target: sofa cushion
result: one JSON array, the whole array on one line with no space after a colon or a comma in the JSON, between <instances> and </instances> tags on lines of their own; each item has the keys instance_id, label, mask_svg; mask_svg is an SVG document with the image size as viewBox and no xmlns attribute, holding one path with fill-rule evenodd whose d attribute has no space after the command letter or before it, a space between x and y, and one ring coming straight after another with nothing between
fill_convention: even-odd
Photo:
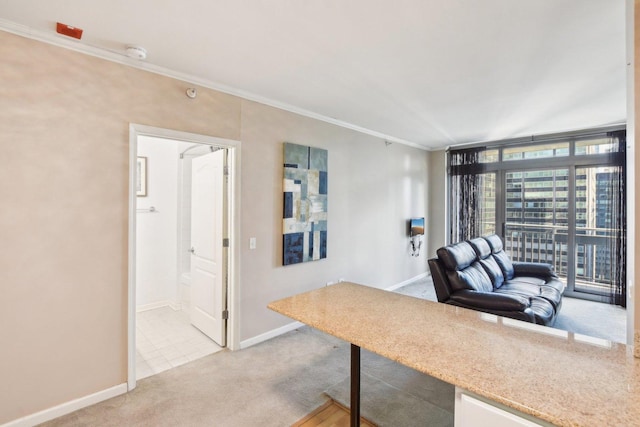
<instances>
[{"instance_id":1,"label":"sofa cushion","mask_svg":"<svg viewBox=\"0 0 640 427\"><path fill-rule=\"evenodd\" d=\"M501 287L504 281L504 276L500 267L492 256L492 251L487 241L483 238L476 238L468 241L478 256L480 262L491 280L493 288L497 289Z\"/></svg>"},{"instance_id":2,"label":"sofa cushion","mask_svg":"<svg viewBox=\"0 0 640 427\"><path fill-rule=\"evenodd\" d=\"M552 326L555 320L556 312L552 304L546 300L542 298L536 297L530 298L531 308L535 317L535 323L541 325Z\"/></svg>"},{"instance_id":3,"label":"sofa cushion","mask_svg":"<svg viewBox=\"0 0 640 427\"><path fill-rule=\"evenodd\" d=\"M489 292L493 291L493 285L489 277L482 266L477 260L474 263L462 270L450 271L452 270L447 270L447 276L451 285L452 293L461 290L472 290L485 292Z\"/></svg>"},{"instance_id":4,"label":"sofa cushion","mask_svg":"<svg viewBox=\"0 0 640 427\"><path fill-rule=\"evenodd\" d=\"M484 259L491 255L492 250L488 243L483 237L472 239L467 241L472 247L477 255L478 255L479 259Z\"/></svg>"},{"instance_id":5,"label":"sofa cushion","mask_svg":"<svg viewBox=\"0 0 640 427\"><path fill-rule=\"evenodd\" d=\"M487 243L491 249L492 254L494 258L500 267L503 273L505 280L509 280L513 278L514 274L514 268L510 258L503 249L503 245L502 240L498 235L495 234L484 237L484 239Z\"/></svg>"},{"instance_id":6,"label":"sofa cushion","mask_svg":"<svg viewBox=\"0 0 640 427\"><path fill-rule=\"evenodd\" d=\"M493 252L492 255L495 260L500 267L504 276L505 280L511 280L514 276L514 269L513 264L511 260L504 250L500 250L499 252Z\"/></svg>"},{"instance_id":7,"label":"sofa cushion","mask_svg":"<svg viewBox=\"0 0 640 427\"><path fill-rule=\"evenodd\" d=\"M477 255L469 243L465 242L460 242L455 244L442 247L437 250L437 254L447 270L451 271L462 270L466 268L476 261Z\"/></svg>"},{"instance_id":8,"label":"sofa cushion","mask_svg":"<svg viewBox=\"0 0 640 427\"><path fill-rule=\"evenodd\" d=\"M504 276L502 271L500 267L492 256L490 256L485 259L479 261L485 270L489 277L492 283L493 289L499 289L503 285L504 281Z\"/></svg>"},{"instance_id":9,"label":"sofa cushion","mask_svg":"<svg viewBox=\"0 0 640 427\"><path fill-rule=\"evenodd\" d=\"M562 294L554 288L550 286L546 286L542 280L539 283L535 284L528 280L522 280L518 276L509 281L505 282L503 286L495 292L501 293L518 295L526 297L540 297L550 302L554 308L558 308L561 304Z\"/></svg>"},{"instance_id":10,"label":"sofa cushion","mask_svg":"<svg viewBox=\"0 0 640 427\"><path fill-rule=\"evenodd\" d=\"M516 281L520 283L528 283L540 286L544 285L544 286L553 288L563 295L565 288L565 284L560 280L554 277L542 278L538 277L524 276L515 276L511 281Z\"/></svg>"},{"instance_id":11,"label":"sofa cushion","mask_svg":"<svg viewBox=\"0 0 640 427\"><path fill-rule=\"evenodd\" d=\"M553 277L555 278L550 278L545 282L545 286L552 287L558 291L561 295L563 294L566 287L566 283L557 278Z\"/></svg>"},{"instance_id":12,"label":"sofa cushion","mask_svg":"<svg viewBox=\"0 0 640 427\"><path fill-rule=\"evenodd\" d=\"M491 249L493 253L496 253L502 251L504 247L503 248L503 243L501 238L497 235L493 234L488 236L483 237L487 242Z\"/></svg>"}]
</instances>

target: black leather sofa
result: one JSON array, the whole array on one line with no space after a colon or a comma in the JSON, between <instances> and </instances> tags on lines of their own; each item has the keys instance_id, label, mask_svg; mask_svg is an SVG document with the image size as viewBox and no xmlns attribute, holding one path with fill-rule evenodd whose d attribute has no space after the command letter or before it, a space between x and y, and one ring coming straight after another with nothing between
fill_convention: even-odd
<instances>
[{"instance_id":1,"label":"black leather sofa","mask_svg":"<svg viewBox=\"0 0 640 427\"><path fill-rule=\"evenodd\" d=\"M512 262L504 250L501 238L495 234L442 247L437 250L437 258L428 259L429 265L439 302L445 303L516 319L549 326L552 326L561 307L565 285L554 272L550 264L536 263Z\"/></svg>"}]
</instances>

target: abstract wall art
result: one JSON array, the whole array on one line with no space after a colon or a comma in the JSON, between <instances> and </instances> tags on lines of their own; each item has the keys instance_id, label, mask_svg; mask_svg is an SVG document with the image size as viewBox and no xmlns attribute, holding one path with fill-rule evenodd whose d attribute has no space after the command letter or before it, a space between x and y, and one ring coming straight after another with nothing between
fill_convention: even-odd
<instances>
[{"instance_id":1,"label":"abstract wall art","mask_svg":"<svg viewBox=\"0 0 640 427\"><path fill-rule=\"evenodd\" d=\"M327 243L328 151L323 149L289 143L284 143L284 175L283 190L284 194L283 211L283 266L322 259L327 257Z\"/></svg>"}]
</instances>

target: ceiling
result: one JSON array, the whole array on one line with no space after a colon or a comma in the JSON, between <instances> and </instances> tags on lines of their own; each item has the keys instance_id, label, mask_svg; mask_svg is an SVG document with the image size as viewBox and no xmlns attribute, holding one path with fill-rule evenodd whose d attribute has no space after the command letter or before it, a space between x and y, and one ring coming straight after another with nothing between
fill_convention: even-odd
<instances>
[{"instance_id":1,"label":"ceiling","mask_svg":"<svg viewBox=\"0 0 640 427\"><path fill-rule=\"evenodd\" d=\"M149 54L142 66L203 85L363 131L390 140L430 149L472 142L495 140L624 123L626 116L625 0L134 0L0 0L0 28L56 43L75 43L76 48L113 59L123 54L128 43L145 47ZM55 33L56 21L84 29L80 43Z\"/></svg>"}]
</instances>

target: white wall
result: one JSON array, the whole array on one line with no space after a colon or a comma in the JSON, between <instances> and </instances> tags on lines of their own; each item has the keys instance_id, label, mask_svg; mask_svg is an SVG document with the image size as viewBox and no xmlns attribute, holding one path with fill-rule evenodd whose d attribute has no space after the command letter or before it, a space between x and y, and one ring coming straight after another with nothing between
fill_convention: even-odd
<instances>
[{"instance_id":1,"label":"white wall","mask_svg":"<svg viewBox=\"0 0 640 427\"><path fill-rule=\"evenodd\" d=\"M413 217L427 217L428 209L427 167L428 153L415 151L399 144L386 145L383 141L370 142L363 140L354 142L346 146L346 160L340 169L335 168L340 182L334 183L336 192L342 193L346 201L346 210L341 206L334 207L334 211L348 219L348 229L339 244L345 245L345 253L339 255L349 258L348 279L379 288L388 288L424 272L426 263L424 250L418 258L411 255L408 221Z\"/></svg>"},{"instance_id":2,"label":"white wall","mask_svg":"<svg viewBox=\"0 0 640 427\"><path fill-rule=\"evenodd\" d=\"M447 244L447 227L448 219L446 213L447 204L446 189L447 172L446 171L446 150L430 151L429 168L429 214L427 220L428 233L427 237L428 245L428 258L435 257L437 249Z\"/></svg>"},{"instance_id":3,"label":"white wall","mask_svg":"<svg viewBox=\"0 0 640 427\"><path fill-rule=\"evenodd\" d=\"M241 112L242 171L241 208L241 269L240 336L242 341L247 341L292 322L292 320L267 309L268 303L277 299L324 286L329 281L336 282L341 278L379 288L388 288L427 272L425 252L419 257L411 257L407 220L416 216L427 216L428 168L428 152L399 144L386 145L384 140L256 103L243 100ZM288 266L282 266L283 162L283 141L328 149L328 226L327 259ZM248 240L256 236L257 249L249 249Z\"/></svg>"},{"instance_id":4,"label":"white wall","mask_svg":"<svg viewBox=\"0 0 640 427\"><path fill-rule=\"evenodd\" d=\"M397 144L386 146L381 139L201 87L196 100L185 97L188 83L20 37L0 31L0 53L4 61L0 71L0 144L5 148L0 159L0 196L8 208L0 210L0 231L2 238L0 265L5 300L13 302L0 309L0 342L7 344L0 354L0 376L7 387L0 387L0 424L126 383L128 344L127 340L129 124L136 123L241 141L240 214L240 251L235 313L240 318L238 337L243 342L292 322L266 308L270 301L324 285L343 277L383 289L426 272L426 256L411 257L406 222L411 216L428 216L428 152ZM329 149L329 235L327 260L282 267L282 212L283 146L285 141ZM169 267L162 277L175 283L176 250L162 252L168 246L175 247L177 228L176 217L161 219L176 209L154 199L158 194L155 173L161 171L151 155L149 162L149 197L140 201L142 207L155 206L160 213L135 215L140 221L164 221L166 225L157 228L172 233L150 249L160 251L147 260L145 269L150 274ZM250 250L247 239L257 237L258 248ZM139 295L140 303L164 296ZM405 190L416 196L412 202L404 199ZM91 205L99 197L100 205Z\"/></svg>"},{"instance_id":5,"label":"white wall","mask_svg":"<svg viewBox=\"0 0 640 427\"><path fill-rule=\"evenodd\" d=\"M199 88L196 101L185 96L187 83L0 31L0 111L0 145L4 148L0 160L0 197L6 207L0 210L0 283L12 285L3 287L3 299L12 302L0 310L0 342L5 344L0 352L0 424L125 384L128 376L128 309L129 125L135 123L239 140L241 99L233 96ZM152 198L155 190L150 182L149 191ZM156 169L151 161L150 174Z\"/></svg>"},{"instance_id":6,"label":"white wall","mask_svg":"<svg viewBox=\"0 0 640 427\"><path fill-rule=\"evenodd\" d=\"M157 211L153 213L137 213L136 254L136 303L139 308L150 304L175 303L178 298L177 291L177 274L178 186L178 146L176 142L155 138L140 136L138 142L138 155L147 157L147 197L137 197L137 209L147 209L153 206Z\"/></svg>"}]
</instances>

